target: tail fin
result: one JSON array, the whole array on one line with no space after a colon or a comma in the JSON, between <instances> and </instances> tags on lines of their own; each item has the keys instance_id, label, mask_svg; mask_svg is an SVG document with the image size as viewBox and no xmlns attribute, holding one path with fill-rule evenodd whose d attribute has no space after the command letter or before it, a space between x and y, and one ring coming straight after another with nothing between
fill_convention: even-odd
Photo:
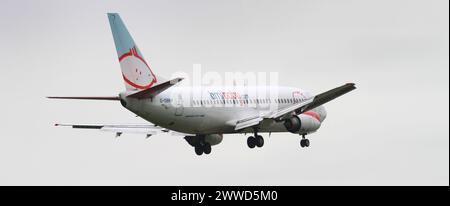
<instances>
[{"instance_id":1,"label":"tail fin","mask_svg":"<svg viewBox=\"0 0 450 206\"><path fill-rule=\"evenodd\" d=\"M125 84L127 90L144 90L149 88L156 84L158 80L152 71L149 64L145 61L143 56L134 41L120 17L118 13L108 13L108 17L116 48L121 68L122 74Z\"/></svg>"}]
</instances>

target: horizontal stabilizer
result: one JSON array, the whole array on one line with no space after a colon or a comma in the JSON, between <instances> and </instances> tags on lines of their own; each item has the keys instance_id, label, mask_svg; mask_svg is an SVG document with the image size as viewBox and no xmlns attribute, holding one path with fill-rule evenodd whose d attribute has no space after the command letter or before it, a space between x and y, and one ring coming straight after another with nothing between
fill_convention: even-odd
<instances>
[{"instance_id":1,"label":"horizontal stabilizer","mask_svg":"<svg viewBox=\"0 0 450 206\"><path fill-rule=\"evenodd\" d=\"M138 92L130 95L126 97L136 98L139 99L152 98L165 90L183 80L183 78L175 78L175 79L168 81L165 82L150 88Z\"/></svg>"},{"instance_id":2,"label":"horizontal stabilizer","mask_svg":"<svg viewBox=\"0 0 450 206\"><path fill-rule=\"evenodd\" d=\"M119 100L121 99L117 96L110 96L98 97L100 96L95 97L79 96L50 96L46 98L53 99L69 99L86 100Z\"/></svg>"}]
</instances>

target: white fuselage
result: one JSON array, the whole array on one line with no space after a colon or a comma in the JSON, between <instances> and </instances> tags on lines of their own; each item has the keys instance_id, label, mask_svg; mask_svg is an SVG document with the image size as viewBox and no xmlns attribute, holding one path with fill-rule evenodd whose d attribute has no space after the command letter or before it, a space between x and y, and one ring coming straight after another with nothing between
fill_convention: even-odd
<instances>
[{"instance_id":1,"label":"white fuselage","mask_svg":"<svg viewBox=\"0 0 450 206\"><path fill-rule=\"evenodd\" d=\"M174 86L157 95L151 99L135 99L125 97L131 92L125 92L120 94L122 105L134 113L146 120L162 127L179 132L191 134L217 134L253 132L252 128L248 128L240 131L235 130L236 121L258 116L262 113L273 111L307 100L313 97L310 93L296 88L288 87L268 87L270 86L255 87L180 87ZM325 108L321 106L297 116L310 127L300 130L298 134L308 134L316 131L326 116ZM269 119L265 119L258 127L258 132L288 132L282 122Z\"/></svg>"}]
</instances>

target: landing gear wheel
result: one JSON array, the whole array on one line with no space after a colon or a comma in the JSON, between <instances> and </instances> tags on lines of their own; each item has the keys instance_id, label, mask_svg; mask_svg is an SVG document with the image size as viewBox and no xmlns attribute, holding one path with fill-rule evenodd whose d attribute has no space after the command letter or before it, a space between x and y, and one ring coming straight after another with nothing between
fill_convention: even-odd
<instances>
[{"instance_id":1,"label":"landing gear wheel","mask_svg":"<svg viewBox=\"0 0 450 206\"><path fill-rule=\"evenodd\" d=\"M305 139L304 142L305 147L309 147L310 146L310 142L309 139Z\"/></svg>"},{"instance_id":2,"label":"landing gear wheel","mask_svg":"<svg viewBox=\"0 0 450 206\"><path fill-rule=\"evenodd\" d=\"M196 146L195 149L195 153L199 156L203 154L203 148L200 146Z\"/></svg>"},{"instance_id":3,"label":"landing gear wheel","mask_svg":"<svg viewBox=\"0 0 450 206\"><path fill-rule=\"evenodd\" d=\"M204 144L202 149L203 149L204 154L210 154L211 152L211 145L208 143L206 143Z\"/></svg>"},{"instance_id":4,"label":"landing gear wheel","mask_svg":"<svg viewBox=\"0 0 450 206\"><path fill-rule=\"evenodd\" d=\"M310 145L310 143L308 139L302 139L300 142L300 146L303 147L309 147Z\"/></svg>"},{"instance_id":5,"label":"landing gear wheel","mask_svg":"<svg viewBox=\"0 0 450 206\"><path fill-rule=\"evenodd\" d=\"M256 145L256 140L253 136L249 136L251 137L248 137L247 142L248 147L250 148L254 148Z\"/></svg>"},{"instance_id":6,"label":"landing gear wheel","mask_svg":"<svg viewBox=\"0 0 450 206\"><path fill-rule=\"evenodd\" d=\"M256 139L256 146L258 147L262 147L264 144L264 140L262 136L261 135L257 135L255 141Z\"/></svg>"}]
</instances>

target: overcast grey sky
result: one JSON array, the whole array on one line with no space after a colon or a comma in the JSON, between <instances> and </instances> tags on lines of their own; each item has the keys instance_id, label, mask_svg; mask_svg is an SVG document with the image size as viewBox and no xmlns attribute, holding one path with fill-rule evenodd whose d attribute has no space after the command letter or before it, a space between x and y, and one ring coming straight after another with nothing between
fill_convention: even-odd
<instances>
[{"instance_id":1,"label":"overcast grey sky","mask_svg":"<svg viewBox=\"0 0 450 206\"><path fill-rule=\"evenodd\" d=\"M0 0L0 83L2 87L0 153L0 185L283 185L449 185L449 180L449 26L449 1L440 0L276 1L251 0L241 1L118 1ZM124 89L112 37L106 15L107 11L120 13L144 55L150 61L157 75L168 76L178 71L192 72L192 64L202 64L202 71L279 71L280 84L304 88L317 94L347 82L356 82L358 89L326 105L328 117L318 132L310 136L311 148L300 148L298 134L273 134L262 149L248 150L245 135L226 135L222 144L213 147L211 155L197 157L192 147L181 138L165 135L154 136L146 141L142 135L126 135L114 140L114 134L95 131L84 131L53 127L54 122L77 123L145 123L115 102L55 101L44 99L48 95L114 95Z\"/></svg>"}]
</instances>

